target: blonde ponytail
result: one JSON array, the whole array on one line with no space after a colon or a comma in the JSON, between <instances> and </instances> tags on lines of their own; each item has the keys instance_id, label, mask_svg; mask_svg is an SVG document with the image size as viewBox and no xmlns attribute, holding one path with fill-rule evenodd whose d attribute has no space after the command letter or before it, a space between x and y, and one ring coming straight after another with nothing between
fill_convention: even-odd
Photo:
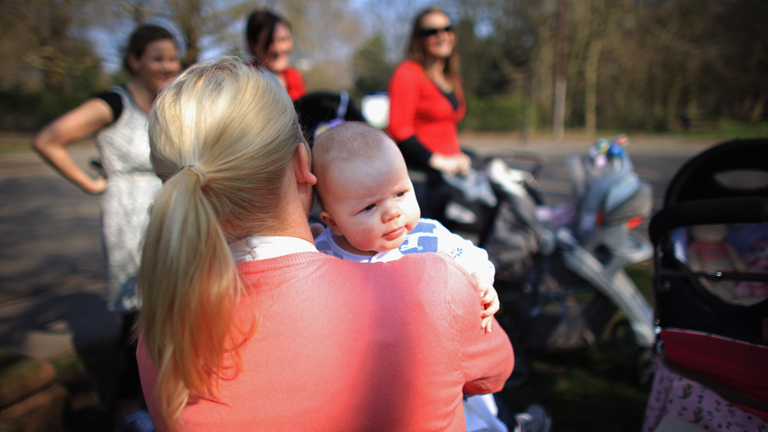
<instances>
[{"instance_id":1,"label":"blonde ponytail","mask_svg":"<svg viewBox=\"0 0 768 432\"><path fill-rule=\"evenodd\" d=\"M231 57L192 66L160 95L151 114L149 127L153 167L165 184L155 200L146 234L139 277L139 291L143 304L138 326L150 357L160 372L154 394L168 429L175 430L187 401L194 395L219 398L218 384L228 356L238 371L242 370L238 347L257 329L238 327L233 313L244 290L227 243L253 235L268 235L276 228L283 210L278 204L285 185L285 170L302 137L290 99L276 78L269 73L253 69Z\"/></svg>"}]
</instances>

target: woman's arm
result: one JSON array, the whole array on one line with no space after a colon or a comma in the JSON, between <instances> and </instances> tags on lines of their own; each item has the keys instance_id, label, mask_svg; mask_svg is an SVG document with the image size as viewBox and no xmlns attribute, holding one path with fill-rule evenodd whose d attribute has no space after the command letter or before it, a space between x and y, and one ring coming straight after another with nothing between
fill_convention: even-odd
<instances>
[{"instance_id":1,"label":"woman's arm","mask_svg":"<svg viewBox=\"0 0 768 432\"><path fill-rule=\"evenodd\" d=\"M287 90L292 100L295 101L300 98L307 94L306 86L303 77L299 71L292 68L287 68L284 72L287 84Z\"/></svg>"},{"instance_id":2,"label":"woman's arm","mask_svg":"<svg viewBox=\"0 0 768 432\"><path fill-rule=\"evenodd\" d=\"M416 110L422 85L425 78L422 70L416 63L406 62L397 68L389 84L390 110L390 118L387 130L390 135L397 143L408 165L423 168L432 168L442 172L454 174L465 174L471 166L471 160L465 154L447 155L433 153L424 146L417 137L415 124Z\"/></svg>"},{"instance_id":3,"label":"woman's arm","mask_svg":"<svg viewBox=\"0 0 768 432\"><path fill-rule=\"evenodd\" d=\"M71 143L91 135L100 129L110 124L113 120L112 110L104 100L97 98L93 98L86 101L82 105L58 118L41 130L34 139L32 146L39 154L66 178L88 193L95 194L101 193L105 189L106 183L104 178L100 177L93 179L84 172L74 161L65 147Z\"/></svg>"},{"instance_id":4,"label":"woman's arm","mask_svg":"<svg viewBox=\"0 0 768 432\"><path fill-rule=\"evenodd\" d=\"M390 81L388 91L390 99L390 117L387 131L400 148L408 164L425 168L429 166L429 159L433 154L423 146L416 136L415 119L416 108L420 92L421 83L424 78L422 70L417 64L410 62L405 62L396 69Z\"/></svg>"}]
</instances>

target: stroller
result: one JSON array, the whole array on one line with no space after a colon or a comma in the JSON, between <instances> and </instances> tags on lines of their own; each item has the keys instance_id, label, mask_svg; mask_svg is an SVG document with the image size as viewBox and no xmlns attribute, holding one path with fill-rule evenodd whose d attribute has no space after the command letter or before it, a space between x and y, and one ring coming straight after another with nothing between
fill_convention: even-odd
<instances>
[{"instance_id":1,"label":"stroller","mask_svg":"<svg viewBox=\"0 0 768 432\"><path fill-rule=\"evenodd\" d=\"M768 139L731 140L712 147L691 159L676 173L667 190L663 209L653 216L649 229L654 248L654 288L657 327L656 370L645 414L642 431L691 430L768 431L768 288Z\"/></svg>"},{"instance_id":2,"label":"stroller","mask_svg":"<svg viewBox=\"0 0 768 432\"><path fill-rule=\"evenodd\" d=\"M529 154L504 154L488 155L478 169L465 178L445 178L458 191L453 200L478 215L479 244L487 250L496 267L496 287L504 309L496 316L512 340L516 354L516 368L507 384L511 388L524 384L530 376L529 354L536 351L596 346L607 329L611 329L611 339L626 353L636 357L636 374L639 381L647 380L654 342L652 309L624 270L626 266L649 259L653 255L650 243L634 230L651 213L651 187L635 174L626 147L627 135L621 134L609 140L600 140L593 146L589 155L573 155L567 160L573 191L571 204L555 207L546 206L539 191L536 176L543 168L546 161ZM618 307L626 319L612 323Z\"/></svg>"}]
</instances>

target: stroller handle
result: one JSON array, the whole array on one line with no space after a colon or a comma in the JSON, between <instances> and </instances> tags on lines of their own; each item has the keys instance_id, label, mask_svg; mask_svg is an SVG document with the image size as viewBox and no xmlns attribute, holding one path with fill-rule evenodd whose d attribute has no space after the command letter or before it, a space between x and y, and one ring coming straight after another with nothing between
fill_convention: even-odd
<instances>
[{"instance_id":1,"label":"stroller handle","mask_svg":"<svg viewBox=\"0 0 768 432\"><path fill-rule=\"evenodd\" d=\"M758 197L736 197L734 198L727 198L687 201L672 205L661 210L653 217L649 225L649 236L654 246L658 245L663 235L676 228L692 225L725 224L734 223L760 223L768 221L768 198Z\"/></svg>"},{"instance_id":2,"label":"stroller handle","mask_svg":"<svg viewBox=\"0 0 768 432\"><path fill-rule=\"evenodd\" d=\"M491 152L489 153L484 153L482 158L486 161L489 161L493 159L501 159L511 167L521 164L527 165L527 169L522 170L529 172L535 179L537 177L548 161L545 156L533 153L517 152Z\"/></svg>"}]
</instances>

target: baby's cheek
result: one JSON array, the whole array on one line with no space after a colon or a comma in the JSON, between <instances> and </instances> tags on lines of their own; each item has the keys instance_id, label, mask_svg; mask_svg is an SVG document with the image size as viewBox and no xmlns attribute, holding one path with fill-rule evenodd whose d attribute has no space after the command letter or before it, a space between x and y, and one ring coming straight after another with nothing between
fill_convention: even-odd
<instances>
[{"instance_id":1,"label":"baby's cheek","mask_svg":"<svg viewBox=\"0 0 768 432\"><path fill-rule=\"evenodd\" d=\"M347 241L353 246L358 249L363 250L370 250L372 246L372 235L371 237L372 229L367 229L363 228L354 230L351 236L347 236Z\"/></svg>"}]
</instances>

